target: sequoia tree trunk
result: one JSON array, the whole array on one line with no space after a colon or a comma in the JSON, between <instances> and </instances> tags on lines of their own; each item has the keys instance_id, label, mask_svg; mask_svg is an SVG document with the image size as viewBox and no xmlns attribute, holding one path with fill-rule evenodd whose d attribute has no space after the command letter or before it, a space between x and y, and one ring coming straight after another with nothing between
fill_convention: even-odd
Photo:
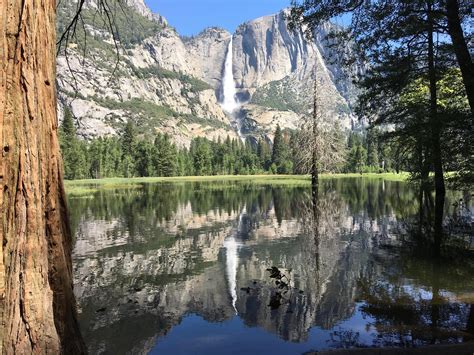
<instances>
[{"instance_id":1,"label":"sequoia tree trunk","mask_svg":"<svg viewBox=\"0 0 474 355\"><path fill-rule=\"evenodd\" d=\"M56 353L84 354L85 348L78 327L72 281L71 248L71 234L68 222L62 172L62 164L58 146L55 81L55 24L56 0L1 0L0 5L0 142L1 146L0 177L0 202L2 218L0 233L0 352L5 354Z\"/></svg>"}]
</instances>

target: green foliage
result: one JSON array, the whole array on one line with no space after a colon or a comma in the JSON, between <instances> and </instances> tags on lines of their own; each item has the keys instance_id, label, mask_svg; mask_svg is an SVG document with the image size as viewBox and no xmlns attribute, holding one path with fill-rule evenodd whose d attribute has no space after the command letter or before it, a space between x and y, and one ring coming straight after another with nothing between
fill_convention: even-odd
<instances>
[{"instance_id":1,"label":"green foliage","mask_svg":"<svg viewBox=\"0 0 474 355\"><path fill-rule=\"evenodd\" d=\"M330 39L349 48L349 66L363 59L364 72L356 82L361 87L357 111L361 117L376 117L371 125L388 131L378 137L394 149L392 162L395 169L407 168L415 179L429 182L430 173L434 171L436 191L444 195L443 171L457 171L452 180L460 184L472 185L474 181L472 143L474 136L472 121L473 92L472 79L472 63L469 53L469 22L473 8L470 2L454 1L415 1L411 0L383 1L321 0L317 1L293 1L290 21L294 27L302 25L310 32L325 21L350 13L350 22L342 29L330 34ZM367 136L367 164L369 169L377 168L376 162L381 160L375 153L387 156L388 152L384 149L376 149L369 132ZM463 30L468 32L463 39Z\"/></svg>"},{"instance_id":2,"label":"green foliage","mask_svg":"<svg viewBox=\"0 0 474 355\"><path fill-rule=\"evenodd\" d=\"M212 170L211 149L210 142L206 139L198 137L192 141L190 151L191 156L192 154L195 173L195 175L212 175Z\"/></svg>"},{"instance_id":3,"label":"green foliage","mask_svg":"<svg viewBox=\"0 0 474 355\"><path fill-rule=\"evenodd\" d=\"M63 158L64 172L64 177L67 179L79 179L84 178L87 174L85 167L86 156L84 153L84 143L78 140L71 111L66 108L64 114L64 118L59 131L60 147Z\"/></svg>"},{"instance_id":4,"label":"green foliage","mask_svg":"<svg viewBox=\"0 0 474 355\"><path fill-rule=\"evenodd\" d=\"M250 175L270 173L275 174L286 174L303 173L296 169L296 153L300 148L296 137L299 132L290 132L277 127L273 144L263 139L256 142L247 141L244 143L239 140L228 137L224 140L213 141L200 137L194 138L191 142L189 150L185 148L178 149L167 134L156 133L148 136L139 134L137 128L131 119L127 123L122 130L120 137L110 137L94 139L88 143L79 141L76 137L72 118L68 112L61 127L61 143L65 164L65 175L67 179L123 177L125 178L140 177L202 176L207 175ZM381 144L380 132L374 131L372 135L377 159L371 166L367 165L368 156L366 135L353 133L348 138L348 157L344 172L364 173L369 172L380 173L390 171L391 167L396 165L390 145ZM324 171L339 171L329 168Z\"/></svg>"},{"instance_id":5,"label":"green foliage","mask_svg":"<svg viewBox=\"0 0 474 355\"><path fill-rule=\"evenodd\" d=\"M152 159L155 168L154 175L168 177L181 174L178 170L178 152L176 146L171 142L170 138L167 134L163 135L160 132L156 137L154 143L154 149L153 153L154 155ZM187 170L183 167L182 173Z\"/></svg>"},{"instance_id":6,"label":"green foliage","mask_svg":"<svg viewBox=\"0 0 474 355\"><path fill-rule=\"evenodd\" d=\"M252 96L251 103L262 106L275 109L281 111L293 111L299 113L304 112L304 104L300 102L300 99L298 95L295 91L290 89L289 79L285 78L284 79L271 82L261 87L257 88L256 92Z\"/></svg>"},{"instance_id":7,"label":"green foliage","mask_svg":"<svg viewBox=\"0 0 474 355\"><path fill-rule=\"evenodd\" d=\"M137 124L136 128L137 133L146 135L149 139L154 137L150 133L158 126L169 118L176 118L180 120L180 123L194 123L217 129L230 129L229 125L215 119L202 118L192 114L179 114L167 106L163 106L157 105L152 102L139 98L134 98L123 102L117 101L107 98L100 98L96 96L91 98L100 105L109 109L117 110L118 109L125 111L131 114Z\"/></svg>"},{"instance_id":8,"label":"green foliage","mask_svg":"<svg viewBox=\"0 0 474 355\"><path fill-rule=\"evenodd\" d=\"M123 155L124 154L132 155L134 150L135 146L136 137L135 128L131 120L129 120L126 125L123 132L121 138Z\"/></svg>"},{"instance_id":9,"label":"green foliage","mask_svg":"<svg viewBox=\"0 0 474 355\"><path fill-rule=\"evenodd\" d=\"M135 67L132 63L128 62L126 63L131 69L136 77L143 79L151 78L170 79L175 79L180 81L188 88L187 90L191 92L196 93L206 90L212 89L212 87L207 83L199 79L189 75L180 72L176 72L165 69L158 66L151 66L143 68L139 68Z\"/></svg>"},{"instance_id":10,"label":"green foliage","mask_svg":"<svg viewBox=\"0 0 474 355\"><path fill-rule=\"evenodd\" d=\"M159 33L163 28L160 23L147 18L139 14L132 8L121 3L110 3L110 16L113 20L113 24L112 29L115 33L119 42L126 48L130 48L143 42L143 40ZM90 8L85 8L81 13L84 23L92 27L97 31L103 33L110 33L110 27L107 17L103 14L99 13L94 9ZM71 20L76 7L66 3L58 8L58 33L62 34ZM83 30L78 26L76 39L84 41L83 34ZM97 33L97 39L104 39Z\"/></svg>"},{"instance_id":11,"label":"green foliage","mask_svg":"<svg viewBox=\"0 0 474 355\"><path fill-rule=\"evenodd\" d=\"M139 136L133 121L129 119L119 138L111 137L94 139L88 143L83 142L77 146L74 155L65 153L66 179L122 177L155 177L221 175L238 175L261 174L267 172L272 172L282 174L292 174L294 163L288 154L290 150L288 138L280 131L281 140L276 142L277 149L273 152L277 163L272 163L271 147L268 142L261 140L256 144L249 141L243 143L239 140L227 138L223 143L220 139L216 142L201 137L193 138L189 150L185 148L178 149L167 134L156 133L151 140ZM71 120L67 119L61 131L75 135L75 130L71 128ZM77 157L85 157L81 161L77 161ZM75 140L68 139L69 144ZM69 153L68 147L63 150ZM61 141L66 142L63 137Z\"/></svg>"},{"instance_id":12,"label":"green foliage","mask_svg":"<svg viewBox=\"0 0 474 355\"><path fill-rule=\"evenodd\" d=\"M282 130L278 124L277 126L274 139L272 155L272 164L278 174L288 174L292 173L293 169L293 162L290 161L289 156L289 141L287 136L284 136Z\"/></svg>"},{"instance_id":13,"label":"green foliage","mask_svg":"<svg viewBox=\"0 0 474 355\"><path fill-rule=\"evenodd\" d=\"M364 133L350 132L347 142L347 154L346 163L343 171L349 173L382 173L392 171L395 167L399 172L402 167L398 163L396 150L393 149L392 145L384 139L384 134L376 128L373 128Z\"/></svg>"},{"instance_id":14,"label":"green foliage","mask_svg":"<svg viewBox=\"0 0 474 355\"><path fill-rule=\"evenodd\" d=\"M178 115L172 110L166 106L160 106L153 103L149 101L144 100L140 98L134 98L130 100L121 102L106 98L101 98L95 97L92 99L102 106L111 109L121 109L140 116L148 118L153 118L161 122L163 120L169 117L172 117Z\"/></svg>"},{"instance_id":15,"label":"green foliage","mask_svg":"<svg viewBox=\"0 0 474 355\"><path fill-rule=\"evenodd\" d=\"M358 172L362 174L363 170L364 166L365 168L367 152L364 147L363 147L359 144L358 144L354 146L350 149L347 165L348 163L348 171L353 172Z\"/></svg>"}]
</instances>

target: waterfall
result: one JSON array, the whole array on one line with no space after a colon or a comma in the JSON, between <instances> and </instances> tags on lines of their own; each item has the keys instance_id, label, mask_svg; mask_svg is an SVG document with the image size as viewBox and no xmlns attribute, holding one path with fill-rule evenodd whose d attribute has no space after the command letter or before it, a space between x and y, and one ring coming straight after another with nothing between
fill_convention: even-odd
<instances>
[{"instance_id":1,"label":"waterfall","mask_svg":"<svg viewBox=\"0 0 474 355\"><path fill-rule=\"evenodd\" d=\"M228 113L231 114L238 108L239 104L236 98L236 90L234 78L233 73L233 39L231 35L224 66L223 83L223 100L221 104L222 108Z\"/></svg>"}]
</instances>

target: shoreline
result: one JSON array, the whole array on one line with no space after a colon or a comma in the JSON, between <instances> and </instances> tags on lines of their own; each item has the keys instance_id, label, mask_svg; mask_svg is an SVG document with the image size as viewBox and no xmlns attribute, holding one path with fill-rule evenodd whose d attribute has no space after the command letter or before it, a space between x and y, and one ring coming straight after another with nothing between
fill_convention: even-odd
<instances>
[{"instance_id":1,"label":"shoreline","mask_svg":"<svg viewBox=\"0 0 474 355\"><path fill-rule=\"evenodd\" d=\"M91 179L77 180L64 180L66 195L81 195L93 193L100 189L115 188L137 188L146 183L176 183L199 182L234 182L245 181L257 184L288 185L299 186L309 186L312 178L308 175L213 175L211 176L190 176L168 177L142 177L124 178L120 177L116 178ZM402 182L407 181L409 174L404 172L399 174L393 173L370 173L360 174L356 173L338 174L320 174L320 180L331 179L356 178L373 179L383 179L389 181L397 181Z\"/></svg>"}]
</instances>

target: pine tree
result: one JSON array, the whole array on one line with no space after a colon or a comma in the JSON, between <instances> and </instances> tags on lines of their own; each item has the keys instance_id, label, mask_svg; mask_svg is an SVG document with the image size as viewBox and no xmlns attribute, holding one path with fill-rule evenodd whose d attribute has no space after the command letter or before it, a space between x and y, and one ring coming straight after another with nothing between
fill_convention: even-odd
<instances>
[{"instance_id":1,"label":"pine tree","mask_svg":"<svg viewBox=\"0 0 474 355\"><path fill-rule=\"evenodd\" d=\"M162 152L163 158L163 176L168 177L175 175L176 168L177 154L176 146L172 143L168 134L165 134L163 138L163 147Z\"/></svg>"},{"instance_id":2,"label":"pine tree","mask_svg":"<svg viewBox=\"0 0 474 355\"><path fill-rule=\"evenodd\" d=\"M272 161L272 154L270 146L267 141L260 138L258 142L257 151L257 155L259 159L261 169L267 172L271 165Z\"/></svg>"},{"instance_id":3,"label":"pine tree","mask_svg":"<svg viewBox=\"0 0 474 355\"><path fill-rule=\"evenodd\" d=\"M209 141L207 139L198 137L193 140L191 144L191 154L193 158L194 171L195 175L199 176L210 175L212 172L212 164L211 149Z\"/></svg>"},{"instance_id":4,"label":"pine tree","mask_svg":"<svg viewBox=\"0 0 474 355\"><path fill-rule=\"evenodd\" d=\"M366 144L367 156L366 163L367 161L367 166L372 167L378 167L377 141L377 137L375 132L373 129L369 129L366 136Z\"/></svg>"},{"instance_id":5,"label":"pine tree","mask_svg":"<svg viewBox=\"0 0 474 355\"><path fill-rule=\"evenodd\" d=\"M136 137L135 128L133 122L129 119L122 133L121 138L122 155L122 159L123 177L133 177L135 174L135 166L134 161Z\"/></svg>"},{"instance_id":6,"label":"pine tree","mask_svg":"<svg viewBox=\"0 0 474 355\"><path fill-rule=\"evenodd\" d=\"M126 126L125 126L121 137L122 145L122 150L124 154L129 154L127 155L133 156L134 151L134 147L136 139L135 127L132 121L129 119L127 122Z\"/></svg>"},{"instance_id":7,"label":"pine tree","mask_svg":"<svg viewBox=\"0 0 474 355\"><path fill-rule=\"evenodd\" d=\"M277 125L275 132L273 144L272 155L272 165L274 164L278 172L280 169L284 159L284 146L283 137L281 129L279 125Z\"/></svg>"},{"instance_id":8,"label":"pine tree","mask_svg":"<svg viewBox=\"0 0 474 355\"><path fill-rule=\"evenodd\" d=\"M286 174L291 173L293 168L292 163L289 159L288 148L288 139L285 141L283 133L279 125L277 126L274 139L272 155L272 161L273 171L276 167L276 172L279 174Z\"/></svg>"},{"instance_id":9,"label":"pine tree","mask_svg":"<svg viewBox=\"0 0 474 355\"><path fill-rule=\"evenodd\" d=\"M152 176L155 172L152 159L155 152L155 147L148 140L142 140L137 142L135 149L135 167L137 176L143 177Z\"/></svg>"},{"instance_id":10,"label":"pine tree","mask_svg":"<svg viewBox=\"0 0 474 355\"><path fill-rule=\"evenodd\" d=\"M64 110L64 117L59 134L61 152L63 157L64 173L65 179L77 179L84 178L86 174L85 170L86 160L85 152L81 143L76 136L76 130L71 111L66 107Z\"/></svg>"}]
</instances>

